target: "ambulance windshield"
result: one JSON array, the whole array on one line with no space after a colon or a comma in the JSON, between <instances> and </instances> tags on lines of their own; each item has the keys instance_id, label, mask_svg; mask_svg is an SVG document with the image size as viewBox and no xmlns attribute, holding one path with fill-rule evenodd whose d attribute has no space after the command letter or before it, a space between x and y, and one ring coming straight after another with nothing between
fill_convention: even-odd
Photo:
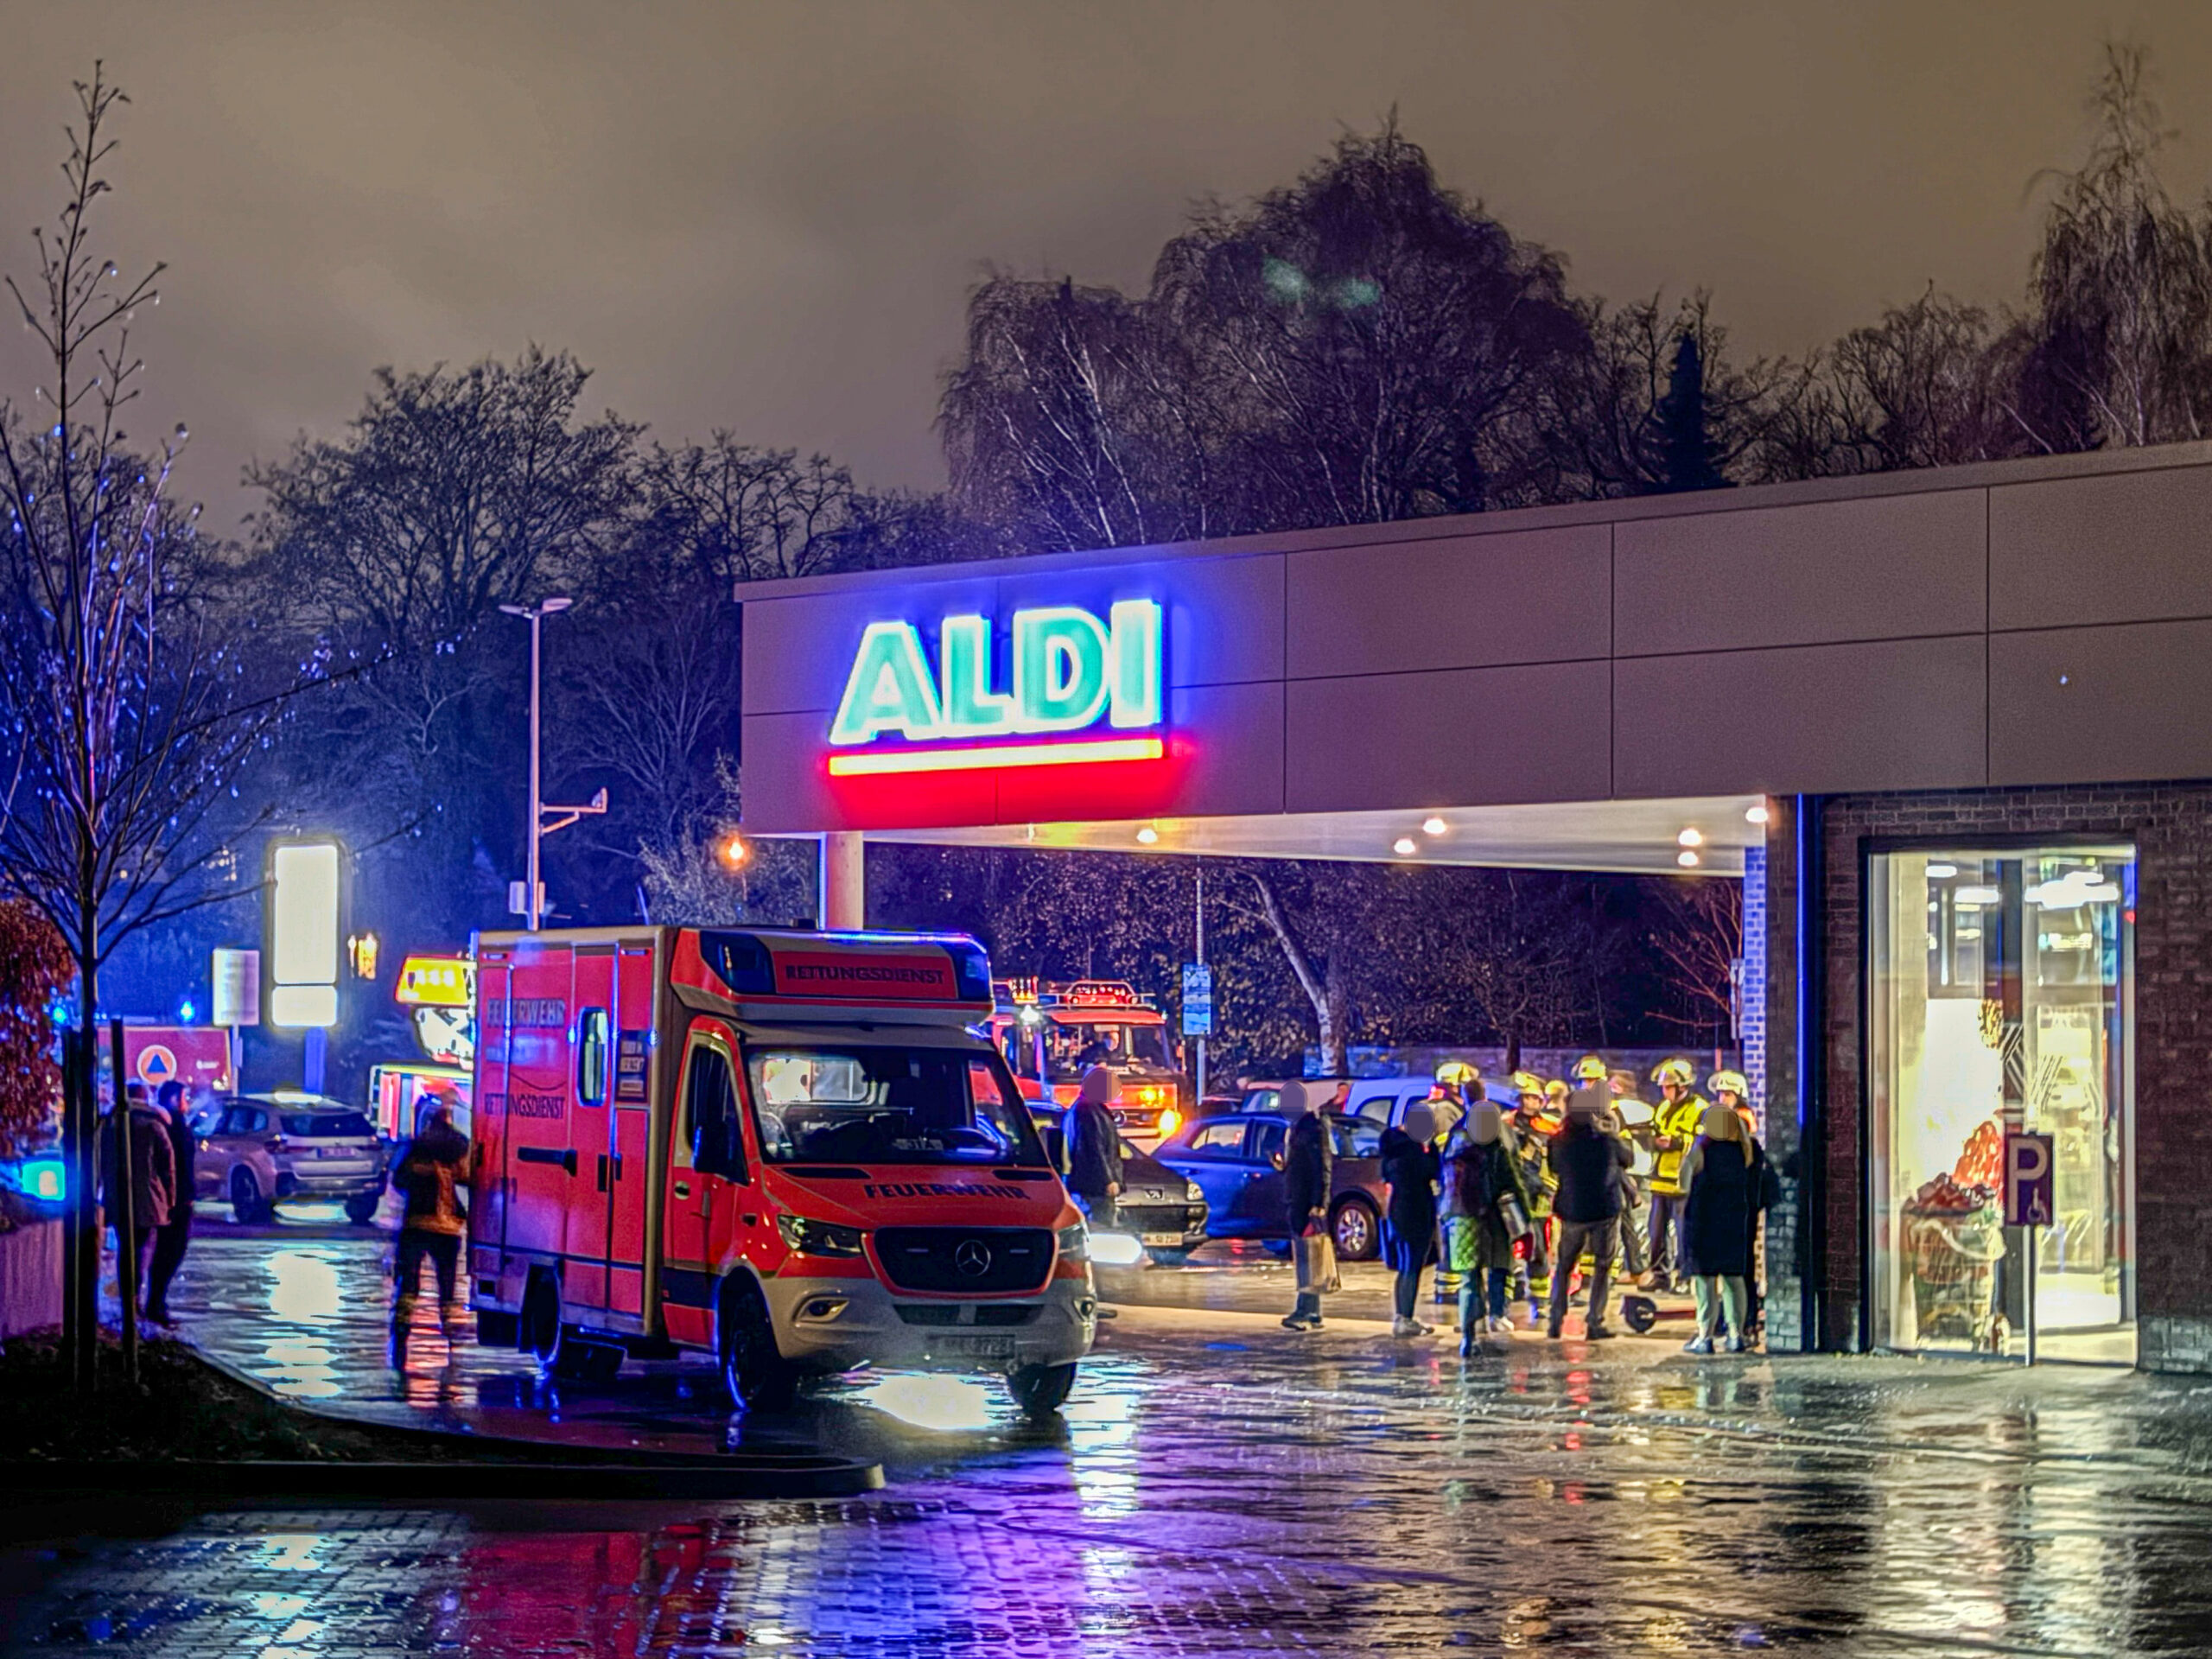
<instances>
[{"instance_id":1,"label":"ambulance windshield","mask_svg":"<svg viewBox=\"0 0 2212 1659\"><path fill-rule=\"evenodd\" d=\"M847 1049L780 1047L747 1051L752 1097L763 1154L769 1162L928 1165L1001 1163L1044 1167L1048 1161L1028 1113L992 1057L969 1050L868 1046Z\"/></svg>"}]
</instances>

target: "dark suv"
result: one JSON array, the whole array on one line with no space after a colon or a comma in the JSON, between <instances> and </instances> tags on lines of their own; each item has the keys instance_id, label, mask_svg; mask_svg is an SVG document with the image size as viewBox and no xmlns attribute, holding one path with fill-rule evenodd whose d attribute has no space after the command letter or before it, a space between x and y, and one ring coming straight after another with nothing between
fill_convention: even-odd
<instances>
[{"instance_id":1,"label":"dark suv","mask_svg":"<svg viewBox=\"0 0 2212 1659\"><path fill-rule=\"evenodd\" d=\"M1198 1185L1208 1204L1207 1232L1211 1237L1286 1241L1291 1236L1285 1210L1283 1153L1289 1122L1277 1114L1245 1112L1207 1118L1186 1125L1154 1150L1154 1160ZM1329 1217L1338 1256L1348 1261L1370 1260L1380 1253L1380 1224L1387 1198L1377 1154L1382 1125L1364 1117L1325 1116L1335 1153Z\"/></svg>"}]
</instances>

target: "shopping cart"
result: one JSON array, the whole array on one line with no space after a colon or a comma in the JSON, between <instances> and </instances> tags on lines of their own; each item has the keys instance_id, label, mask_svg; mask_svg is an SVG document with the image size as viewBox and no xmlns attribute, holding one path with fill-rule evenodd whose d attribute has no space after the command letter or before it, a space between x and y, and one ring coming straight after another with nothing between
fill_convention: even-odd
<instances>
[{"instance_id":1,"label":"shopping cart","mask_svg":"<svg viewBox=\"0 0 2212 1659\"><path fill-rule=\"evenodd\" d=\"M1993 1287L1995 1265L2005 1255L2004 1237L1993 1205L1963 1212L1904 1212L1905 1243L1910 1262L1917 1334L1922 1340L1965 1340L1980 1348L1993 1344Z\"/></svg>"}]
</instances>

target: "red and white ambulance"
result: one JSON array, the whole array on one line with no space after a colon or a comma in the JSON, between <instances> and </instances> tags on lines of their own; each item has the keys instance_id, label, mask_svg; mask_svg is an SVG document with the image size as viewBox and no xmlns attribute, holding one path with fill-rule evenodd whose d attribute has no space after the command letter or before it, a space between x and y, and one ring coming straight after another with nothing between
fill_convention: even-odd
<instances>
[{"instance_id":1,"label":"red and white ambulance","mask_svg":"<svg viewBox=\"0 0 2212 1659\"><path fill-rule=\"evenodd\" d=\"M1096 1333L1096 1302L1082 1226L1001 1056L980 1033L992 1006L983 949L966 938L638 926L480 935L470 1282L485 1341L513 1340L550 1364L565 1340L649 1354L684 1348L715 1352L734 1398L747 1406L780 1402L800 1376L877 1364L999 1370L1028 1412L1057 1409Z\"/></svg>"}]
</instances>

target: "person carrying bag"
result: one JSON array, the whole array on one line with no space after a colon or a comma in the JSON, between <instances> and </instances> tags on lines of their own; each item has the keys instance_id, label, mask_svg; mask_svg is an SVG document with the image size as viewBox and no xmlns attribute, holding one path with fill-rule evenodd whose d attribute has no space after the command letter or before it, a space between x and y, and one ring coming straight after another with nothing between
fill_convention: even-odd
<instances>
[{"instance_id":1,"label":"person carrying bag","mask_svg":"<svg viewBox=\"0 0 2212 1659\"><path fill-rule=\"evenodd\" d=\"M1279 1109L1292 1121L1285 1145L1284 1178L1286 1217L1297 1274L1297 1301L1292 1313L1281 1321L1285 1328L1295 1331L1319 1330L1322 1325L1321 1296L1337 1280L1337 1263L1326 1215L1332 1174L1332 1152L1327 1126L1315 1108L1310 1092L1303 1083L1293 1081L1281 1090Z\"/></svg>"}]
</instances>

